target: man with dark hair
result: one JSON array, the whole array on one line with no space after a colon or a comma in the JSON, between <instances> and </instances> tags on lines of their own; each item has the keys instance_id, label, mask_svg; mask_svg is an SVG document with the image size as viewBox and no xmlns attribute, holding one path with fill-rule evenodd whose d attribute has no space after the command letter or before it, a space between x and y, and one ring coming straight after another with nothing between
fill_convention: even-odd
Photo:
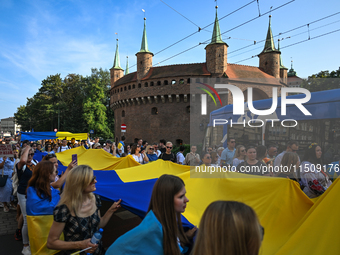
<instances>
[{"instance_id":1,"label":"man with dark hair","mask_svg":"<svg viewBox=\"0 0 340 255\"><path fill-rule=\"evenodd\" d=\"M144 140L142 143L141 150L145 150L148 145L148 142Z\"/></svg>"},{"instance_id":2,"label":"man with dark hair","mask_svg":"<svg viewBox=\"0 0 340 255\"><path fill-rule=\"evenodd\" d=\"M183 165L183 163L185 159L184 155L183 154L183 153L185 149L185 148L182 144L179 149L179 151L176 155L177 161L177 163Z\"/></svg>"},{"instance_id":3,"label":"man with dark hair","mask_svg":"<svg viewBox=\"0 0 340 255\"><path fill-rule=\"evenodd\" d=\"M294 141L289 141L287 144L287 146L286 151L284 151L277 156L274 161L274 167L279 167L281 164L281 159L282 161L283 155L287 152L292 152L296 153L298 151L299 147L298 142ZM301 162L300 159L299 157L299 161Z\"/></svg>"},{"instance_id":4,"label":"man with dark hair","mask_svg":"<svg viewBox=\"0 0 340 255\"><path fill-rule=\"evenodd\" d=\"M273 160L277 154L278 151L276 145L269 145L267 151L268 149L267 157L269 160Z\"/></svg>"},{"instance_id":5,"label":"man with dark hair","mask_svg":"<svg viewBox=\"0 0 340 255\"><path fill-rule=\"evenodd\" d=\"M228 137L227 140L227 148L226 148L222 151L221 158L221 164L224 165L232 165L232 161L236 150L235 147L236 142L234 138L230 137Z\"/></svg>"},{"instance_id":6,"label":"man with dark hair","mask_svg":"<svg viewBox=\"0 0 340 255\"><path fill-rule=\"evenodd\" d=\"M157 157L159 157L161 153L162 152L158 149L158 145L159 144L155 143L153 145L154 150L157 155Z\"/></svg>"},{"instance_id":7,"label":"man with dark hair","mask_svg":"<svg viewBox=\"0 0 340 255\"><path fill-rule=\"evenodd\" d=\"M58 153L61 152L71 149L70 146L67 145L67 141L65 137L62 141L62 145L59 147L57 151Z\"/></svg>"},{"instance_id":8,"label":"man with dark hair","mask_svg":"<svg viewBox=\"0 0 340 255\"><path fill-rule=\"evenodd\" d=\"M165 153L166 151L166 146L165 148L166 140L165 139L161 139L159 145L159 149L161 153Z\"/></svg>"}]
</instances>

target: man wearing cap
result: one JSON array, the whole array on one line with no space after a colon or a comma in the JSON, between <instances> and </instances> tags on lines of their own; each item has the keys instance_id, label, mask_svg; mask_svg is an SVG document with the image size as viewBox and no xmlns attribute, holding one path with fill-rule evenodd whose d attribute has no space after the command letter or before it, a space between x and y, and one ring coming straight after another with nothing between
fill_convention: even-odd
<instances>
[{"instance_id":1,"label":"man wearing cap","mask_svg":"<svg viewBox=\"0 0 340 255\"><path fill-rule=\"evenodd\" d=\"M109 140L107 140L106 143L105 147L103 147L103 151L104 150L109 153L111 153L112 142Z\"/></svg>"}]
</instances>

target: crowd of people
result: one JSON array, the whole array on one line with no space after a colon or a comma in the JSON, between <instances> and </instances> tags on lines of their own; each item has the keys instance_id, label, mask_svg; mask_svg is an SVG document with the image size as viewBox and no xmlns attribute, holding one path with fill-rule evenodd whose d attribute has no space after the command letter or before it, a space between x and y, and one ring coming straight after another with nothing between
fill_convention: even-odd
<instances>
[{"instance_id":1,"label":"crowd of people","mask_svg":"<svg viewBox=\"0 0 340 255\"><path fill-rule=\"evenodd\" d=\"M260 145L236 145L236 140L231 137L227 138L227 147L208 146L201 154L197 153L197 146L191 145L190 152L186 153L183 145L179 146L179 151L175 154L172 142L161 139L159 143L149 144L141 139L132 144L125 144L125 136L117 145L108 139L102 145L98 139L77 142L75 139L58 141L20 142L6 137L1 143L12 144L13 157L0 157L0 171L9 177L4 186L0 187L0 201L4 211L17 210L18 229L15 234L16 240L22 240L23 246L22 255L32 254L29 239L32 230L27 215L53 215L54 219L47 240L47 248L61 251L62 255L88 248L86 252L94 254L105 254L103 243L94 244L89 241L95 232L106 225L115 211L120 208L121 200L116 201L102 217L100 214L101 198L95 194L97 181L93 171L89 166L80 165L74 160L70 162L65 172L59 177L57 153L81 146L87 149L102 149L116 158L130 155L139 164L149 164L159 159L183 165L217 167L227 166L234 171L247 174L286 178L298 183L301 189L310 198L322 195L332 183L323 165L321 146L315 143L309 144L302 161L297 153L300 145L294 141L288 142L286 149L277 155L279 148L275 145L266 146ZM147 215L141 224L116 240L109 248L106 254L191 254L195 255L206 254L258 254L264 232L253 209L243 203L227 201L215 201L207 207L201 219L199 232L196 227L184 229L181 223L181 215L185 210L189 200L186 196L185 183L178 177L164 174L155 182ZM33 158L37 151L47 153L39 163ZM264 173L261 168L272 169ZM64 240L58 239L63 232ZM128 244L134 242L133 250Z\"/></svg>"}]
</instances>

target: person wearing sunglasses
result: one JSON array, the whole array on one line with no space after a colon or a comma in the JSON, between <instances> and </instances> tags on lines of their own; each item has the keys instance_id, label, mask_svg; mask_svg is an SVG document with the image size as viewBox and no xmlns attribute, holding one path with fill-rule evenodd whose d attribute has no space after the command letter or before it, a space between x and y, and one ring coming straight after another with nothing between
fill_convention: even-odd
<instances>
[{"instance_id":1,"label":"person wearing sunglasses","mask_svg":"<svg viewBox=\"0 0 340 255\"><path fill-rule=\"evenodd\" d=\"M236 149L235 148L236 142L234 138L230 137L228 137L227 140L227 148L226 148L222 151L221 158L221 163L224 167L225 166L231 165L235 154Z\"/></svg>"},{"instance_id":2,"label":"person wearing sunglasses","mask_svg":"<svg viewBox=\"0 0 340 255\"><path fill-rule=\"evenodd\" d=\"M149 162L149 159L146 154L144 149L141 152L141 145L137 144L133 144L131 147L131 155L135 161L139 163L140 164L145 164Z\"/></svg>"},{"instance_id":3,"label":"person wearing sunglasses","mask_svg":"<svg viewBox=\"0 0 340 255\"><path fill-rule=\"evenodd\" d=\"M34 151L28 144L24 149L20 158L20 160L15 166L16 171L19 183L17 190L17 194L18 200L23 217L24 222L22 230L23 249L22 252L25 255L31 254L29 244L26 214L26 191L28 182L32 176L33 171L35 166L38 162L32 159L34 155Z\"/></svg>"},{"instance_id":4,"label":"person wearing sunglasses","mask_svg":"<svg viewBox=\"0 0 340 255\"><path fill-rule=\"evenodd\" d=\"M154 147L152 145L148 145L146 148L146 154L149 159L149 162L156 161L158 159L157 155L154 150Z\"/></svg>"},{"instance_id":5,"label":"person wearing sunglasses","mask_svg":"<svg viewBox=\"0 0 340 255\"><path fill-rule=\"evenodd\" d=\"M295 141L289 141L287 144L286 150L281 153L278 155L277 156L274 161L274 167L277 168L281 165L281 162L283 157L286 152L292 152L297 153L299 146L297 142ZM300 157L299 160L301 163Z\"/></svg>"},{"instance_id":6,"label":"person wearing sunglasses","mask_svg":"<svg viewBox=\"0 0 340 255\"><path fill-rule=\"evenodd\" d=\"M169 140L166 144L166 149L165 153L161 153L161 156L160 154L159 159L163 159L165 161L172 161L173 163L177 163L176 155L172 152L173 146L173 145Z\"/></svg>"},{"instance_id":7,"label":"person wearing sunglasses","mask_svg":"<svg viewBox=\"0 0 340 255\"><path fill-rule=\"evenodd\" d=\"M209 152L205 152L204 154L203 152L202 158L202 162L204 166L214 166L210 163L212 162L212 158Z\"/></svg>"},{"instance_id":8,"label":"person wearing sunglasses","mask_svg":"<svg viewBox=\"0 0 340 255\"><path fill-rule=\"evenodd\" d=\"M98 245L91 243L91 238L99 228L104 228L115 211L120 208L121 198L108 209L103 217L101 217L99 209L101 205L100 197L92 192L96 191L96 185L97 181L92 168L86 165L80 165L71 170L68 175L64 190L58 204L54 210L54 221L51 227L47 241L47 248L57 250L61 250L61 254L69 254L91 247L90 249L85 252L98 255L104 255L105 253L101 240ZM64 241L59 239L62 232L64 233Z\"/></svg>"},{"instance_id":9,"label":"person wearing sunglasses","mask_svg":"<svg viewBox=\"0 0 340 255\"><path fill-rule=\"evenodd\" d=\"M246 157L246 148L242 145L238 145L236 148L235 154L234 156L232 165L235 167L236 167L241 163L245 161Z\"/></svg>"},{"instance_id":10,"label":"person wearing sunglasses","mask_svg":"<svg viewBox=\"0 0 340 255\"><path fill-rule=\"evenodd\" d=\"M235 201L215 201L208 206L203 214L199 225L199 229L192 253L190 255L199 255L242 254L259 254L259 249L260 249L264 234L264 229L261 225L255 212L251 207L243 203Z\"/></svg>"},{"instance_id":11,"label":"person wearing sunglasses","mask_svg":"<svg viewBox=\"0 0 340 255\"><path fill-rule=\"evenodd\" d=\"M52 145L49 143L48 142L45 146L45 152L47 152L49 154L54 154L55 153L52 149Z\"/></svg>"}]
</instances>

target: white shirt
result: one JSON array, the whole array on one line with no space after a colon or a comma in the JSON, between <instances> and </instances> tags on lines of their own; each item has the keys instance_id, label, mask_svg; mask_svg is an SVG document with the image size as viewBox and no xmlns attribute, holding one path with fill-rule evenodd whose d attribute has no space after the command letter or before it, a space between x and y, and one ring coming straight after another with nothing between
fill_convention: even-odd
<instances>
[{"instance_id":1,"label":"white shirt","mask_svg":"<svg viewBox=\"0 0 340 255\"><path fill-rule=\"evenodd\" d=\"M67 150L71 148L68 146L62 146L58 148L57 152L62 152Z\"/></svg>"},{"instance_id":2,"label":"white shirt","mask_svg":"<svg viewBox=\"0 0 340 255\"><path fill-rule=\"evenodd\" d=\"M179 164L182 164L183 166L183 160L184 162L185 158L183 154L184 153L178 152L176 156L177 160L178 165Z\"/></svg>"}]
</instances>

